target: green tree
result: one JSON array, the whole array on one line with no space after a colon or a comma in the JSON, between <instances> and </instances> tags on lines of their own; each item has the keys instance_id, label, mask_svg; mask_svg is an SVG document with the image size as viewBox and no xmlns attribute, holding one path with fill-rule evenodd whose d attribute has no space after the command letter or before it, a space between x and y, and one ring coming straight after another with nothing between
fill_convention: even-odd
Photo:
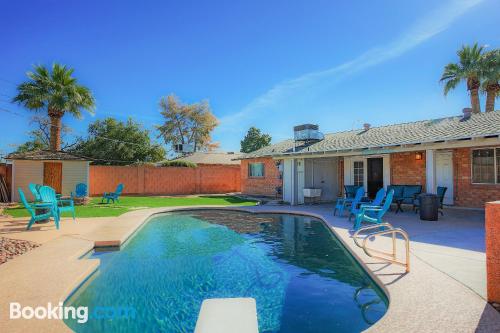
<instances>
[{"instance_id":1,"label":"green tree","mask_svg":"<svg viewBox=\"0 0 500 333\"><path fill-rule=\"evenodd\" d=\"M79 84L73 76L74 70L66 66L55 63L50 70L44 66L35 66L34 71L27 73L29 80L17 86L18 93L13 99L13 101L25 106L27 109L35 111L45 111L50 119L50 150L57 151L61 149L62 118L65 113L69 113L77 118L81 118L81 111L86 110L92 114L95 107L95 100L89 89Z\"/></svg>"},{"instance_id":2,"label":"green tree","mask_svg":"<svg viewBox=\"0 0 500 333\"><path fill-rule=\"evenodd\" d=\"M244 138L241 142L241 147L240 151L245 153L249 153L257 150L261 148L269 145L272 139L270 135L261 133L261 130L255 127L250 127L247 133Z\"/></svg>"},{"instance_id":3,"label":"green tree","mask_svg":"<svg viewBox=\"0 0 500 333\"><path fill-rule=\"evenodd\" d=\"M467 89L470 94L471 105L473 113L480 113L480 108L479 93L481 73L481 64L483 47L475 43L472 47L464 45L457 53L459 59L459 63L449 63L445 67L442 75L440 81L445 83L444 90L444 94L447 95L449 91L455 89L461 81L466 81Z\"/></svg>"},{"instance_id":4,"label":"green tree","mask_svg":"<svg viewBox=\"0 0 500 333\"><path fill-rule=\"evenodd\" d=\"M161 99L160 103L161 113L165 121L163 125L157 127L166 145L173 146L179 144L189 144L193 145L195 151L206 149L210 150L217 147L217 143L213 143L211 137L211 133L218 124L218 121L211 111L208 102L204 101L200 103L188 104L184 104L174 95L170 95Z\"/></svg>"},{"instance_id":5,"label":"green tree","mask_svg":"<svg viewBox=\"0 0 500 333\"><path fill-rule=\"evenodd\" d=\"M481 65L481 69L482 89L486 94L486 101L485 112L491 112L495 110L495 99L499 96L500 90L500 50L496 49L485 53L482 58Z\"/></svg>"},{"instance_id":6,"label":"green tree","mask_svg":"<svg viewBox=\"0 0 500 333\"><path fill-rule=\"evenodd\" d=\"M142 128L140 124L129 118L126 122L121 122L113 118L107 118L103 120L97 120L89 125L87 138L81 140L71 151L76 154L95 159L95 164L106 164L123 165L130 164L134 162L157 162L165 159L165 152L164 148L157 144L152 144L149 131Z\"/></svg>"}]
</instances>

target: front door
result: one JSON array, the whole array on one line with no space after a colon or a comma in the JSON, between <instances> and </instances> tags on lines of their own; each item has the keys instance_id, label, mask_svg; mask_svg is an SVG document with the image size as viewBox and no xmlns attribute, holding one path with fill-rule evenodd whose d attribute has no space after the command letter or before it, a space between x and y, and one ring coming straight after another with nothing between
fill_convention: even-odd
<instances>
[{"instance_id":1,"label":"front door","mask_svg":"<svg viewBox=\"0 0 500 333\"><path fill-rule=\"evenodd\" d=\"M383 187L383 158L367 158L367 190L369 198L374 198L378 190Z\"/></svg>"},{"instance_id":2,"label":"front door","mask_svg":"<svg viewBox=\"0 0 500 333\"><path fill-rule=\"evenodd\" d=\"M62 192L62 163L56 162L44 162L44 170L43 185L49 186L53 188L57 194Z\"/></svg>"},{"instance_id":3,"label":"front door","mask_svg":"<svg viewBox=\"0 0 500 333\"><path fill-rule=\"evenodd\" d=\"M443 203L449 205L453 205L453 157L452 152L445 151L443 152L436 152L436 186L447 187Z\"/></svg>"}]
</instances>

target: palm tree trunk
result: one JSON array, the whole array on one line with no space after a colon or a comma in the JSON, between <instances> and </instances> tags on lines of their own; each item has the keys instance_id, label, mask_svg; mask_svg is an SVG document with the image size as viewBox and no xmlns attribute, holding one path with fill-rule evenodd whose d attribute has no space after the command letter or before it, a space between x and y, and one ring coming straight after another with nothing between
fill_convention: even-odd
<instances>
[{"instance_id":1,"label":"palm tree trunk","mask_svg":"<svg viewBox=\"0 0 500 333\"><path fill-rule=\"evenodd\" d=\"M61 148L61 132L62 120L62 116L56 115L49 115L50 119L51 126L50 133L50 150L53 151L59 151Z\"/></svg>"},{"instance_id":2,"label":"palm tree trunk","mask_svg":"<svg viewBox=\"0 0 500 333\"><path fill-rule=\"evenodd\" d=\"M487 97L486 98L486 104L485 111L487 112L491 112L495 110L495 100L499 91L500 91L500 84L496 83L497 84L489 84L486 88Z\"/></svg>"},{"instance_id":3,"label":"palm tree trunk","mask_svg":"<svg viewBox=\"0 0 500 333\"><path fill-rule=\"evenodd\" d=\"M472 113L479 113L481 112L480 107L479 93L479 89L474 89L470 91L470 97L471 101Z\"/></svg>"},{"instance_id":4,"label":"palm tree trunk","mask_svg":"<svg viewBox=\"0 0 500 333\"><path fill-rule=\"evenodd\" d=\"M469 78L467 81L467 87L470 92L470 97L471 103L472 113L480 113L480 107L479 92L480 84L479 80L478 80L474 78Z\"/></svg>"}]
</instances>

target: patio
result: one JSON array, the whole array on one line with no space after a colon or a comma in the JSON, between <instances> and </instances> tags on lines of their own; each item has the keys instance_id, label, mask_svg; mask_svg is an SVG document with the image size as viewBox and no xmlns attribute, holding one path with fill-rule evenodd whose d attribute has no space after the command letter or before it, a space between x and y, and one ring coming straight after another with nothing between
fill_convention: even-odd
<instances>
[{"instance_id":1,"label":"patio","mask_svg":"<svg viewBox=\"0 0 500 333\"><path fill-rule=\"evenodd\" d=\"M484 212L479 210L448 208L444 209L444 216L439 215L439 221L420 221L419 216L406 207L403 213L394 214L394 206L392 211L387 213L384 219L395 227L400 227L409 233L411 243L410 250L413 255L465 285L483 298L486 298L486 268L485 245ZM349 222L347 217L333 216L332 204L322 204L319 205L294 206L293 211L319 214L327 218L327 222L336 229L348 232L352 227L354 218ZM252 211L265 210L270 206L255 206Z\"/></svg>"}]
</instances>

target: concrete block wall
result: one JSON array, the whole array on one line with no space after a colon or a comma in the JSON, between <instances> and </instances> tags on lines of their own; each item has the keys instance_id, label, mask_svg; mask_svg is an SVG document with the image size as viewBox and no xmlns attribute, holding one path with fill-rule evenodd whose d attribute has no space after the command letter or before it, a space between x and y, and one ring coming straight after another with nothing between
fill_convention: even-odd
<instances>
[{"instance_id":1,"label":"concrete block wall","mask_svg":"<svg viewBox=\"0 0 500 333\"><path fill-rule=\"evenodd\" d=\"M196 168L174 167L129 166L90 166L90 194L94 196L99 195L105 192L113 191L119 183L124 183L124 194L151 194L155 195L200 194L241 192L240 165L200 165Z\"/></svg>"}]
</instances>

